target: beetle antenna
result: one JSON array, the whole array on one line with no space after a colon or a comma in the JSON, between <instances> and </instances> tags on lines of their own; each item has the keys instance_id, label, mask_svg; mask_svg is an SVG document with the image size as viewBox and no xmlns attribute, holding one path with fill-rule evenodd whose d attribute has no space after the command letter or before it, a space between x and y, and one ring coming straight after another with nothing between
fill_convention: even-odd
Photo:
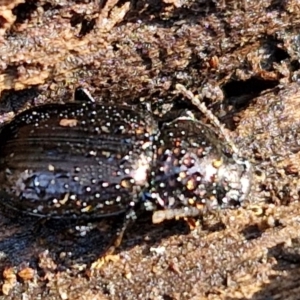
<instances>
[{"instance_id":1,"label":"beetle antenna","mask_svg":"<svg viewBox=\"0 0 300 300\"><path fill-rule=\"evenodd\" d=\"M187 90L184 86L180 84L176 84L176 89L184 96L190 100L192 104L196 106L210 121L215 126L218 128L222 136L228 144L232 149L232 150L235 154L239 154L239 150L238 149L230 137L228 133L225 129L224 125L220 123L219 119L209 110L205 104L205 103L200 101L199 96L195 96L191 91Z\"/></svg>"}]
</instances>

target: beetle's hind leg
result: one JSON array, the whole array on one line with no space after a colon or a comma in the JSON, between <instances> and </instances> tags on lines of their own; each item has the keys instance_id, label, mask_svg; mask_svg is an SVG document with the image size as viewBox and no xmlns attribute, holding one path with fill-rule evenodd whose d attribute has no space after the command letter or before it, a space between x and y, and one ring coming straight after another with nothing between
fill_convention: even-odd
<instances>
[{"instance_id":1,"label":"beetle's hind leg","mask_svg":"<svg viewBox=\"0 0 300 300\"><path fill-rule=\"evenodd\" d=\"M111 244L107 249L106 255L113 254L116 249L121 245L126 229L136 220L136 214L134 210L132 209L130 209L125 215L124 219L121 226L117 231L114 238L111 243Z\"/></svg>"},{"instance_id":2,"label":"beetle's hind leg","mask_svg":"<svg viewBox=\"0 0 300 300\"><path fill-rule=\"evenodd\" d=\"M105 262L107 260L111 258L114 254L116 250L121 244L126 230L136 219L136 213L135 211L132 207L131 209L127 211L121 224L121 225L115 234L115 235L106 249L101 254L99 259L93 263L92 264L90 268L91 270L100 269Z\"/></svg>"}]
</instances>

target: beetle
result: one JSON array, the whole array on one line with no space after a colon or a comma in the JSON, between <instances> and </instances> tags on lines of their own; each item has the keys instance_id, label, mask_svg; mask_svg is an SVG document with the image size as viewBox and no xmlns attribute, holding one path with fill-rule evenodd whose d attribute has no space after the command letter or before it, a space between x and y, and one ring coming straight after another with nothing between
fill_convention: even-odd
<instances>
[{"instance_id":1,"label":"beetle","mask_svg":"<svg viewBox=\"0 0 300 300\"><path fill-rule=\"evenodd\" d=\"M124 221L116 237L114 247L119 245L127 225L136 218L140 209L153 212L153 223L159 223L167 219L197 216L211 209L239 206L248 195L251 186L252 168L249 162L230 149L230 141L222 141L213 129L195 118L192 112L184 111L180 116L169 122L165 122L160 126L148 110L137 111L128 106L96 103L87 93L89 101L60 104L47 104L24 111L2 127L0 133L0 200L2 204L26 214L49 218L92 219L124 214Z\"/></svg>"}]
</instances>

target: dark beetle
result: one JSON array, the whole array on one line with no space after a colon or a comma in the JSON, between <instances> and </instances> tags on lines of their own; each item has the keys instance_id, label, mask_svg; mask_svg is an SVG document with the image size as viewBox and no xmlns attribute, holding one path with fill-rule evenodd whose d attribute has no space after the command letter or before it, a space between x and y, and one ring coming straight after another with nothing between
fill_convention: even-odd
<instances>
[{"instance_id":1,"label":"dark beetle","mask_svg":"<svg viewBox=\"0 0 300 300\"><path fill-rule=\"evenodd\" d=\"M153 142L158 132L156 125L150 116L136 112L125 106L102 105L89 102L45 105L25 111L19 115L11 122L3 127L0 136L0 176L1 202L13 208L29 214L48 217L79 218L103 217L121 213L126 211L138 201L143 187L148 185L148 175L153 159Z\"/></svg>"},{"instance_id":2,"label":"dark beetle","mask_svg":"<svg viewBox=\"0 0 300 300\"><path fill-rule=\"evenodd\" d=\"M207 209L238 206L247 196L251 185L252 168L249 162L237 157L229 151L226 143L220 141L214 131L196 119L190 112L186 112L172 122L163 124L160 129L149 113L135 111L125 106L116 106L105 104L73 102L75 103L45 105L25 111L3 127L0 133L0 203L27 214L55 218L97 218L126 213L122 234L129 220L136 218L137 207L153 212L153 222L158 223L164 220L179 217L197 216Z\"/></svg>"}]
</instances>

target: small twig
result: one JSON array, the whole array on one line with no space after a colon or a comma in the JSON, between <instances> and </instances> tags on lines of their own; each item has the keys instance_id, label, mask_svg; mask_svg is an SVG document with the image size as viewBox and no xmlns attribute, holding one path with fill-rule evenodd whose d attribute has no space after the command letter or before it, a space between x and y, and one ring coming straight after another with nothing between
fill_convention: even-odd
<instances>
[{"instance_id":1,"label":"small twig","mask_svg":"<svg viewBox=\"0 0 300 300\"><path fill-rule=\"evenodd\" d=\"M226 131L224 125L220 123L220 122L216 116L208 109L204 103L199 100L199 97L194 95L191 91L187 90L184 86L180 84L176 84L176 89L184 96L190 100L191 100L192 104L196 106L220 131L220 132L225 140L232 149L233 153L239 154L239 150L238 149L235 145Z\"/></svg>"}]
</instances>

